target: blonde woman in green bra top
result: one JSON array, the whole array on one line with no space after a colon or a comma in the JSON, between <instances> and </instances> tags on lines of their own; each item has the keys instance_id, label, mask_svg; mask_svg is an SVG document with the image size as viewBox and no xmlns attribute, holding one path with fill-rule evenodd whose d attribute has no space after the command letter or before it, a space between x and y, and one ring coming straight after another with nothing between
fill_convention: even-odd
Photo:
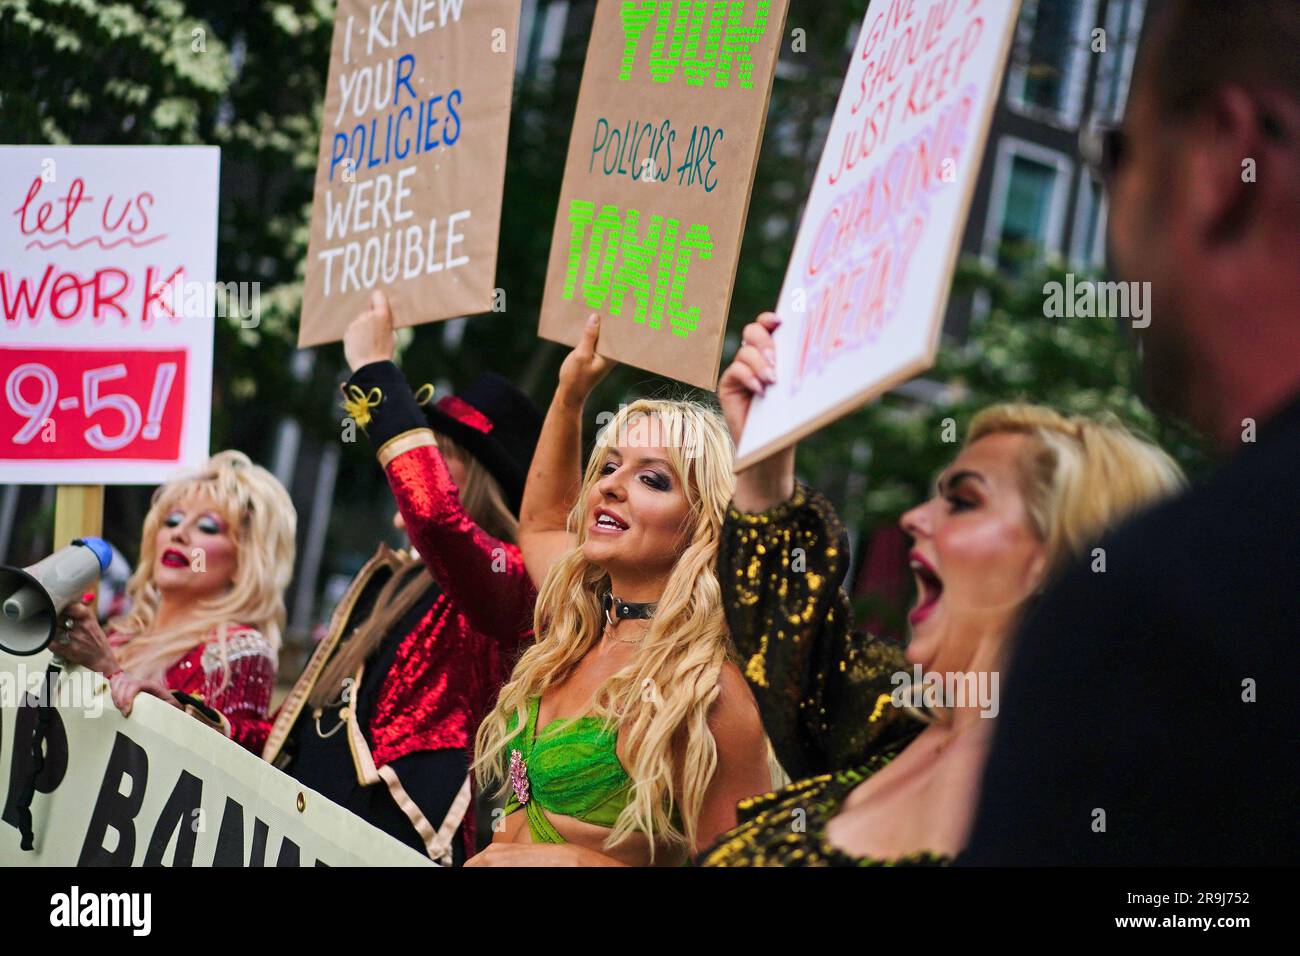
<instances>
[{"instance_id":1,"label":"blonde woman in green bra top","mask_svg":"<svg viewBox=\"0 0 1300 956\"><path fill-rule=\"evenodd\" d=\"M477 735L475 769L479 779L508 797L491 846L467 865L672 865L684 862L736 824L736 803L771 787L767 744L754 698L733 658L715 568L720 530L733 489L733 448L725 424L716 411L690 402L639 401L623 408L602 431L584 472L581 468L581 412L586 397L611 366L595 354L599 322L593 316L578 347L565 360L528 479L520 515L519 544L539 592L535 615L536 644L524 653Z\"/></svg>"}]
</instances>

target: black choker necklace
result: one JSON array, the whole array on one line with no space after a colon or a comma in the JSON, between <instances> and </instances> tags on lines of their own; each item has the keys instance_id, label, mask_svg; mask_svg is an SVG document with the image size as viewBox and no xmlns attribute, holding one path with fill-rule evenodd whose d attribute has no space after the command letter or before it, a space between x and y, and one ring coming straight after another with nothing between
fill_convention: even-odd
<instances>
[{"instance_id":1,"label":"black choker necklace","mask_svg":"<svg viewBox=\"0 0 1300 956\"><path fill-rule=\"evenodd\" d=\"M643 603L625 602L613 596L611 592L606 592L603 596L602 601L606 619L610 626L616 626L618 621L626 619L648 619L652 617L657 607L657 603Z\"/></svg>"}]
</instances>

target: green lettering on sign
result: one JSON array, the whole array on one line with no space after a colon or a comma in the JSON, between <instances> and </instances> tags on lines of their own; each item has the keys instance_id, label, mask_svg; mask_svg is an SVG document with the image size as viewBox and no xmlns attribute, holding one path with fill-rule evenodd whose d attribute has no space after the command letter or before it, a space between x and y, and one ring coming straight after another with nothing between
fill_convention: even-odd
<instances>
[{"instance_id":1,"label":"green lettering on sign","mask_svg":"<svg viewBox=\"0 0 1300 956\"><path fill-rule=\"evenodd\" d=\"M737 72L737 83L742 90L753 88L751 48L762 40L767 24L771 0L621 0L621 10L624 44L618 79L624 81L631 77L639 45L648 32L652 32L649 61L652 80L657 83L669 83L682 73L688 86L703 86L711 75L716 88L728 88L734 66ZM752 23L745 23L747 7L753 11Z\"/></svg>"},{"instance_id":2,"label":"green lettering on sign","mask_svg":"<svg viewBox=\"0 0 1300 956\"><path fill-rule=\"evenodd\" d=\"M646 217L633 208L622 212L612 204L603 205L598 214L592 202L573 200L568 215L571 228L568 259L562 296L567 302L580 293L585 304L591 309L605 309L614 317L624 317L629 310L632 321L658 330L667 316L673 335L686 337L699 326L699 308L684 305L688 273L693 258L711 259L713 245L707 226L695 223L683 229L678 220L656 214Z\"/></svg>"}]
</instances>

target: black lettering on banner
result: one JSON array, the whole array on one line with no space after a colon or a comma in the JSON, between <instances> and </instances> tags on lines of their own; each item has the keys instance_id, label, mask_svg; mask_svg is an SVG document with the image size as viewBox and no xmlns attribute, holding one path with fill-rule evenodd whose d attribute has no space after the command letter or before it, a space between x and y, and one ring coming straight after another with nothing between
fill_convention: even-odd
<instances>
[{"instance_id":1,"label":"black lettering on banner","mask_svg":"<svg viewBox=\"0 0 1300 956\"><path fill-rule=\"evenodd\" d=\"M121 732L117 731L77 865L82 866L130 866L134 857L136 835L134 821L143 803L148 772L148 756L143 748ZM113 850L106 849L105 840L109 826L117 833L117 844ZM124 797L120 791L123 781L130 777L130 793Z\"/></svg>"},{"instance_id":2,"label":"black lettering on banner","mask_svg":"<svg viewBox=\"0 0 1300 956\"><path fill-rule=\"evenodd\" d=\"M243 843L244 839L243 806L228 795L225 802L212 865L216 867L244 867Z\"/></svg>"},{"instance_id":3,"label":"black lettering on banner","mask_svg":"<svg viewBox=\"0 0 1300 956\"><path fill-rule=\"evenodd\" d=\"M282 839L278 858L276 864L277 867L300 867L300 851L298 845L286 836Z\"/></svg>"},{"instance_id":4,"label":"black lettering on banner","mask_svg":"<svg viewBox=\"0 0 1300 956\"><path fill-rule=\"evenodd\" d=\"M254 817L254 828L249 867L264 867L269 826L261 819Z\"/></svg>"},{"instance_id":5,"label":"black lettering on banner","mask_svg":"<svg viewBox=\"0 0 1300 956\"><path fill-rule=\"evenodd\" d=\"M244 823L243 806L227 795L212 866L233 867L264 867L269 827L261 818L254 817L251 851L246 864L244 854ZM295 845L293 853L296 860L297 849ZM281 852L283 857L285 850L282 844ZM281 865L298 865L294 863Z\"/></svg>"},{"instance_id":6,"label":"black lettering on banner","mask_svg":"<svg viewBox=\"0 0 1300 956\"><path fill-rule=\"evenodd\" d=\"M3 822L18 827L18 812L17 803L18 789L27 778L32 764L32 740L35 733L38 713L38 699L28 692L24 697L23 705L15 711L14 750L11 761L8 790L2 816ZM49 794L62 783L68 766L68 742L65 726L57 708L51 707L45 734L45 763L35 782L37 792Z\"/></svg>"},{"instance_id":7,"label":"black lettering on banner","mask_svg":"<svg viewBox=\"0 0 1300 956\"><path fill-rule=\"evenodd\" d=\"M177 832L177 841L172 865L178 867L192 867L197 836L197 832L193 824L201 804L203 781L186 770L182 770L175 786L162 810L156 823L143 862L143 866L162 866L164 855L173 831Z\"/></svg>"}]
</instances>

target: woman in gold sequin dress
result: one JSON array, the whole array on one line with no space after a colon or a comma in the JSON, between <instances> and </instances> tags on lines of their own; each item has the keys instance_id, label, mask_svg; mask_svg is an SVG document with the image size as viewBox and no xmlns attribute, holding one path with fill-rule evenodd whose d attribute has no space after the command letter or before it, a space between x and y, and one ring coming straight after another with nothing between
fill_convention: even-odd
<instances>
[{"instance_id":1,"label":"woman in gold sequin dress","mask_svg":"<svg viewBox=\"0 0 1300 956\"><path fill-rule=\"evenodd\" d=\"M777 755L796 784L740 803L737 825L700 858L705 865L885 865L948 863L965 845L996 716L1000 670L1020 613L1053 573L1110 525L1181 485L1179 469L1164 452L1116 424L1067 417L1029 404L988 407L972 420L964 447L938 480L934 497L903 515L900 526L915 542L909 561L919 589L907 648L853 631L843 581L848 559L844 529L827 500L794 479L794 447L742 471L723 531L718 569L730 628ZM720 382L719 395L733 437L739 437L753 396L775 381L777 317L769 312L745 328L743 346Z\"/></svg>"}]
</instances>

